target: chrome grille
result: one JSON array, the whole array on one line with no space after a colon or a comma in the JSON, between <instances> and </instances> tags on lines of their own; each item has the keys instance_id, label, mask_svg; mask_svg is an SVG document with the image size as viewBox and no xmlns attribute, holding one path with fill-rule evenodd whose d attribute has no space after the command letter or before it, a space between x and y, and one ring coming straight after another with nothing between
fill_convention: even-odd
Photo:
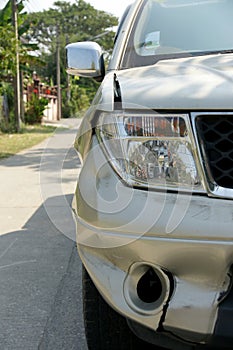
<instances>
[{"instance_id":1,"label":"chrome grille","mask_svg":"<svg viewBox=\"0 0 233 350\"><path fill-rule=\"evenodd\" d=\"M196 118L196 127L198 138L206 168L209 173L210 182L211 181L219 186L226 188L233 189L233 115L226 115L201 115Z\"/></svg>"}]
</instances>

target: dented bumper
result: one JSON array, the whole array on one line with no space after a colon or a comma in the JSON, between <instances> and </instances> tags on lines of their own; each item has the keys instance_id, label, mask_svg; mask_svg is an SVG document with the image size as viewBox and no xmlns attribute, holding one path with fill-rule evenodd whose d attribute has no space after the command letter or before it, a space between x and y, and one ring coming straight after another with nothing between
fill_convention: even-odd
<instances>
[{"instance_id":1,"label":"dented bumper","mask_svg":"<svg viewBox=\"0 0 233 350\"><path fill-rule=\"evenodd\" d=\"M154 331L168 332L179 338L192 343L205 344L211 342L213 337L219 330L219 322L221 315L221 307L230 290L231 284L231 268L233 260L232 203L226 200L210 198L204 196L180 193L168 193L145 191L128 187L121 183L109 164L105 162L99 167L102 154L99 148L95 146L95 152L88 155L82 170L73 204L76 215L78 248L82 260L97 288L107 302L125 317ZM148 285L154 286L148 298Z\"/></svg>"}]
</instances>

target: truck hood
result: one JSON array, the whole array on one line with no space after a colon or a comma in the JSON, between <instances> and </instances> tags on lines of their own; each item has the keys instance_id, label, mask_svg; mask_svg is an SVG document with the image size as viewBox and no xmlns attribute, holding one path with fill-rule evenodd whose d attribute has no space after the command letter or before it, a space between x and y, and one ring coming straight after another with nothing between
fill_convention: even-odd
<instances>
[{"instance_id":1,"label":"truck hood","mask_svg":"<svg viewBox=\"0 0 233 350\"><path fill-rule=\"evenodd\" d=\"M211 55L159 61L155 65L118 71L117 76L120 85L123 108L140 108L180 110L233 110L233 54L219 54L217 55Z\"/></svg>"}]
</instances>

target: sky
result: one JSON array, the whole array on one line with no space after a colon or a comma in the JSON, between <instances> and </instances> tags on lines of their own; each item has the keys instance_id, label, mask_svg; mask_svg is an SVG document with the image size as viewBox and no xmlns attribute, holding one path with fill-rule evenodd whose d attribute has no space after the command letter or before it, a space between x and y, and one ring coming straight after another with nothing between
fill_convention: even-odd
<instances>
[{"instance_id":1,"label":"sky","mask_svg":"<svg viewBox=\"0 0 233 350\"><path fill-rule=\"evenodd\" d=\"M97 9L105 11L110 13L116 16L117 17L121 17L127 5L133 2L133 0L86 0L84 1L88 2ZM27 11L34 12L39 11L50 8L53 4L55 0L26 0L26 5ZM7 0L0 0L0 8L4 7L5 3L6 5ZM73 0L68 0L69 2L73 2Z\"/></svg>"}]
</instances>

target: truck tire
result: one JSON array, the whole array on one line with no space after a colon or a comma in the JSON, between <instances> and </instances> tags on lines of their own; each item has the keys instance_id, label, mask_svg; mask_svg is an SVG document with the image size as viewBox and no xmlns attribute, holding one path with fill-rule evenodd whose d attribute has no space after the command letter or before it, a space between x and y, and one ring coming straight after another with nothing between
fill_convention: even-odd
<instances>
[{"instance_id":1,"label":"truck tire","mask_svg":"<svg viewBox=\"0 0 233 350\"><path fill-rule=\"evenodd\" d=\"M83 293L83 310L86 338L89 350L135 350L139 349L150 350L157 350L162 349L145 342L135 336L128 327L126 319L113 310L104 300L95 287L85 268L83 267L82 281Z\"/></svg>"}]
</instances>

